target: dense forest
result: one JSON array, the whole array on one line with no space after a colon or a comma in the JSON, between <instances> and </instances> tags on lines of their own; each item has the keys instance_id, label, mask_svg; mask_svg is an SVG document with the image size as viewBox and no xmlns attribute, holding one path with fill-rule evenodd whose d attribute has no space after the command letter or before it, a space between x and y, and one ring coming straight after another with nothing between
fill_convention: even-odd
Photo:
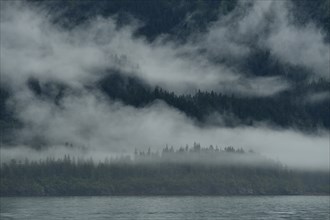
<instances>
[{"instance_id":1,"label":"dense forest","mask_svg":"<svg viewBox=\"0 0 330 220\"><path fill-rule=\"evenodd\" d=\"M100 87L111 99L120 100L126 104L138 107L143 107L151 103L156 100L161 100L185 113L188 116L204 124L212 123L218 123L210 118L210 115L217 113L224 115L233 116L224 119L220 125L233 126L240 124L251 125L255 123L267 121L273 125L281 127L294 127L303 130L312 130L319 127L323 128L330 129L330 118L328 114L330 111L330 99L319 102L308 103L305 99L308 93L317 92L327 92L330 87L330 82L321 80L307 83L299 83L292 90L283 92L273 97L242 97L238 95L223 94L218 92L197 91L194 95L176 95L175 93L164 90L158 87L152 89L135 78L123 78L116 74L112 74L100 82Z\"/></svg>"},{"instance_id":2,"label":"dense forest","mask_svg":"<svg viewBox=\"0 0 330 220\"><path fill-rule=\"evenodd\" d=\"M120 101L127 105L131 105L138 108L142 108L157 100L161 100L183 112L189 117L195 119L202 124L217 123L209 118L214 114L225 115L232 116L225 119L220 125L229 126L234 126L239 124L252 125L255 123L267 121L273 125L281 127L294 127L298 129L306 130L310 131L318 127L323 128L330 129L330 118L328 114L330 111L330 98L320 101L311 101L306 99L309 93L326 93L330 86L330 82L322 80L310 82L301 82L289 91L285 91L272 97L248 97L211 91L197 91L193 94L186 94L178 95L173 92L165 90L160 87L153 88L137 78L125 76L115 71L110 71L108 75L97 83L96 87L106 94L110 99ZM29 81L30 89L41 98L45 99L49 99L56 103L60 102L62 96L65 92L66 88L62 85L48 83L44 85L34 78ZM58 94L47 93L47 88L52 87L58 87Z\"/></svg>"},{"instance_id":3,"label":"dense forest","mask_svg":"<svg viewBox=\"0 0 330 220\"><path fill-rule=\"evenodd\" d=\"M316 172L291 170L277 162L265 158L252 151L246 152L242 149L236 149L232 147L220 148L211 146L207 148L201 148L199 144L195 144L192 148L182 147L177 150L168 146L160 153L152 152L150 148L146 151L135 151L134 157L124 156L97 162L90 159L73 158L68 155L58 159L50 158L38 161L22 161L12 160L1 165L1 179L0 196L48 196L65 195L69 196L78 195L276 195L325 194L329 194L329 173L320 171Z\"/></svg>"}]
</instances>

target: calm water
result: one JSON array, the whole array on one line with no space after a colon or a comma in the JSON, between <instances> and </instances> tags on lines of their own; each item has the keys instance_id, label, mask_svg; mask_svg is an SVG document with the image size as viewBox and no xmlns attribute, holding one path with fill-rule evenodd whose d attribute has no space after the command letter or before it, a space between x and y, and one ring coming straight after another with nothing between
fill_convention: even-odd
<instances>
[{"instance_id":1,"label":"calm water","mask_svg":"<svg viewBox=\"0 0 330 220\"><path fill-rule=\"evenodd\" d=\"M38 220L72 219L76 220L91 219L137 219L146 220L151 219L155 220L166 219L187 219L191 220L196 219L200 220L213 219L237 219L241 220L248 219L269 219L273 220L280 219L309 219L318 220L329 219L329 210L330 200L328 196L277 196L271 197L257 196L255 197L249 196L247 197L54 197L14 198L2 198L0 203L1 207L0 216L0 220L11 219Z\"/></svg>"}]
</instances>

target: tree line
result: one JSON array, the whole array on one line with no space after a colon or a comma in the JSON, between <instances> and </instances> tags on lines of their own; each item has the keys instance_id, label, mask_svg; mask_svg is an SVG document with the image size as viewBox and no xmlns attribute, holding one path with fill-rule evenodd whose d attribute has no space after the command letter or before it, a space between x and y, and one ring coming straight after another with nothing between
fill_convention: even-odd
<instances>
[{"instance_id":1,"label":"tree line","mask_svg":"<svg viewBox=\"0 0 330 220\"><path fill-rule=\"evenodd\" d=\"M126 156L97 162L90 159L82 159L71 157L67 155L60 159L49 158L38 161L22 161L12 160L8 163L3 163L1 167L0 196L46 196L113 195L276 195L309 194L329 194L329 172L298 171L289 169L285 166L275 163L270 166L249 166L237 163L228 164L214 163L184 163L167 160L152 163L141 160L140 156L150 158L154 153L149 150L143 153L138 151L136 160ZM248 155L256 153L245 152L231 147L223 151L219 150L219 154L230 155ZM168 158L182 153L180 149L172 152L171 148L164 148L163 152L160 157ZM192 148L186 154L201 154L208 149L199 148L196 143L196 149Z\"/></svg>"},{"instance_id":2,"label":"tree line","mask_svg":"<svg viewBox=\"0 0 330 220\"><path fill-rule=\"evenodd\" d=\"M111 73L110 75L99 82L100 89L111 98L136 107L143 107L157 100L162 100L170 106L178 109L183 112L188 116L196 120L202 124L209 123L218 123L209 116L217 114L228 116L222 118L220 125L232 127L239 125L253 126L254 124L267 121L275 126L282 127L293 127L302 130L312 131L319 127L323 128L330 129L330 119L329 114L330 110L329 99L328 97L321 101L308 104L306 100L309 94L329 92L330 85L330 81L319 80L311 82L304 82L296 83L290 90L282 92L272 97L249 97L212 91L202 91L198 90L195 94L188 94L178 95L173 92L170 92L159 87L151 88L140 80L135 78L125 77L115 73Z\"/></svg>"}]
</instances>

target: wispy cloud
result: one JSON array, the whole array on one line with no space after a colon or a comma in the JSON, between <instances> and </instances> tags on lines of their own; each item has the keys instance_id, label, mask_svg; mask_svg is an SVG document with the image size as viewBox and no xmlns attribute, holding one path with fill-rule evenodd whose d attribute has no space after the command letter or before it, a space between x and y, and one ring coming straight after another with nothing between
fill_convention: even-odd
<instances>
[{"instance_id":1,"label":"wispy cloud","mask_svg":"<svg viewBox=\"0 0 330 220\"><path fill-rule=\"evenodd\" d=\"M293 7L291 1L264 0L262 1L240 1L235 10L226 16L220 16L218 21L210 25L207 34L202 34L199 40L202 40L202 48L206 49L211 56L219 58L230 59L243 59L249 56L251 52L256 49L265 49L269 50L273 57L283 63L306 68L312 77L323 77L329 79L330 75L330 44L325 40L326 36L324 32L313 23L301 25L297 25L293 18Z\"/></svg>"},{"instance_id":2,"label":"wispy cloud","mask_svg":"<svg viewBox=\"0 0 330 220\"><path fill-rule=\"evenodd\" d=\"M253 149L271 158L276 159L292 167L316 169L327 169L329 164L329 133L321 131L318 136L307 135L293 130L275 130L267 126L226 128L212 127L200 127L180 112L161 102L157 102L143 109L126 106L117 102L109 102L101 94L95 93L82 94L78 95L74 94L68 95L61 101L60 106L55 106L52 102L39 100L30 96L23 93L17 97L24 100L19 100L20 106L16 106L20 118L26 125L19 135L21 142L27 144L36 143L40 145L45 144L44 151L39 152L31 150L16 151L13 147L13 151L9 150L2 151L1 155L4 159L14 155L24 157L28 155L19 153L27 151L36 156L39 154L43 156L54 155L54 147L59 149L58 156L62 153L74 153L79 156L100 158L118 154L131 154L135 148L142 149L149 147L155 150L160 150L167 144L172 144L177 147L191 144L195 141L200 142L203 146L216 145L220 147L231 146L242 147L246 149ZM74 148L64 148L65 143L72 143Z\"/></svg>"},{"instance_id":3,"label":"wispy cloud","mask_svg":"<svg viewBox=\"0 0 330 220\"><path fill-rule=\"evenodd\" d=\"M141 37L137 38L132 35L137 26L131 25L118 28L112 18L96 18L71 29L64 29L51 23L48 15L44 11L29 7L23 4L4 4L1 17L1 60L2 64L1 69L6 81L13 84L24 83L29 77L33 76L43 80L57 80L73 84L81 84L101 78L105 69L119 69L126 73L134 74L152 85L158 85L175 92L182 93L193 92L199 89L206 90L212 90L224 92L239 93L243 91L245 95L261 96L274 94L287 88L286 82L267 78L256 80L251 77L245 80L246 86L234 86L246 77L245 75L232 68L219 64L209 62L208 57L202 56L197 51L190 49L197 46L191 44L181 45L175 42L159 39L151 44ZM268 93L254 88L267 87L272 89ZM225 88L221 85L230 85Z\"/></svg>"},{"instance_id":4,"label":"wispy cloud","mask_svg":"<svg viewBox=\"0 0 330 220\"><path fill-rule=\"evenodd\" d=\"M270 156L275 157L292 166L316 168L327 168L329 164L329 134L321 132L319 136L308 136L292 130L274 130L267 126L227 128L207 127L201 128L183 114L161 102L154 103L147 107L140 109L107 100L99 91L84 87L102 78L107 69L118 69L125 74L132 74L144 80L152 86L158 85L178 93L187 93L198 89L213 90L250 96L271 96L289 88L289 84L280 77L259 77L249 76L219 62L213 62L209 57L220 56L244 59L253 48L250 44L258 33L256 45L269 48L275 56L295 65L304 65L314 70L316 74L324 76L324 70L328 67L323 58L316 57L329 54L320 48L328 45L323 42L321 32L310 33L312 26L301 28L295 27L288 23L287 16L280 19L276 7L287 10L282 4L266 1L256 1L249 7L243 4L232 14L211 26L209 32L201 36L202 42L190 41L184 45L158 38L152 44L142 37L134 37L135 24L118 28L113 18L94 18L85 23L71 29L65 29L50 22L50 15L40 9L31 7L25 3L1 3L0 54L2 83L11 88L13 94L9 103L19 120L23 122L23 129L19 130L17 139L20 145L43 144L50 146L47 151L67 152L63 146L65 142L72 143L85 154L98 154L129 153L136 147L152 146L159 149L167 143L178 146L197 141L204 145L231 145L255 149ZM42 99L29 90L26 84L31 77L38 79L43 84L50 82L61 82L70 88L56 106L51 100ZM5 157L31 151L17 151L2 148L1 157ZM275 23L268 31L268 23L264 23L263 19L269 11ZM304 39L291 42L291 38L300 35ZM299 58L297 52L310 51ZM290 51L279 48L277 45L285 45ZM312 40L317 40L314 46L307 43ZM228 27L234 19L235 27ZM311 55L315 58L305 62ZM266 36L259 37L264 31ZM207 52L201 53L204 48Z\"/></svg>"}]
</instances>

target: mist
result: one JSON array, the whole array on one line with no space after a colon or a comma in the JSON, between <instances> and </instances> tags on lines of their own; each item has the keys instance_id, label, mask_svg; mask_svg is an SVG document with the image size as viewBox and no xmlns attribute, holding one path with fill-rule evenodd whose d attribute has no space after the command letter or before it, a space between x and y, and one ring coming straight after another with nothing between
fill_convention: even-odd
<instances>
[{"instance_id":1,"label":"mist","mask_svg":"<svg viewBox=\"0 0 330 220\"><path fill-rule=\"evenodd\" d=\"M278 61L311 69L311 77L328 77L329 68L329 43L325 41L323 32L312 23L304 27L296 26L290 19L290 5L282 1L254 1L251 6L241 1L240 6L224 18L210 25L205 33L198 33L185 43L168 40L161 36L151 43L141 36L137 37L134 34L140 24L138 20L133 20L130 24L119 27L116 23L115 17L96 17L70 29L65 28L51 22L52 15L43 9L23 3L1 2L0 55L1 86L6 87L11 93L11 97L6 104L23 125L17 132L14 146L1 146L1 161L7 161L12 158L25 159L23 158L39 159L47 157L61 157L66 154L87 158L92 157L98 159L119 155L132 154L135 148L144 149L161 150L167 144L179 147L198 142L203 146L216 145L220 147L231 146L254 150L294 168L328 170L329 166L329 131L321 129L310 135L293 128L280 129L267 122L253 126L237 126L232 128L199 124L193 119L176 109L159 100L143 108L137 108L108 98L100 91L95 88L89 89L98 81L102 80L108 70L120 70L121 74L137 77L153 87L158 86L178 94L194 94L197 90L221 92L225 94L233 94L243 97L271 97L291 88L291 83L281 76L252 76L243 72L235 65L230 66L223 62L215 62L214 57L236 60L246 58L255 47L268 49ZM43 85L56 82L64 85L68 88L57 104L52 99L44 99L29 89L28 81L35 78ZM314 102L329 96L323 93L319 96L307 97ZM226 115L217 114L213 120L221 121ZM53 93L58 94L59 90L55 87ZM231 27L233 20L237 26ZM250 43L256 39L254 46ZM73 145L67 148L66 143ZM267 15L273 19L267 20ZM206 52L200 53L203 48Z\"/></svg>"},{"instance_id":2,"label":"mist","mask_svg":"<svg viewBox=\"0 0 330 220\"><path fill-rule=\"evenodd\" d=\"M283 130L273 129L269 126L224 128L207 126L202 128L182 113L160 101L142 109L126 106L119 102L109 101L100 94L93 94L89 93L78 96L67 96L61 103L60 108L49 102L32 99L24 102L20 99L21 108L16 107L19 116L26 126L18 135L21 139L21 143L32 143L36 140L38 145L45 145L46 149L41 151L25 150L2 150L1 159L10 158L6 155L15 155L21 158L25 157L31 153L36 155L40 153L43 156L53 156L55 147L59 149L60 155L70 154L74 151L83 156L100 158L100 155L107 156L133 153L135 148L140 149L146 149L150 147L154 150L161 150L167 144L177 146L191 145L195 141L204 146L212 145L222 147L230 146L241 147L246 150L251 149L278 160L293 167L328 169L329 165L329 133L325 131L319 131L317 136L307 135L291 129ZM64 148L64 143L72 143L77 149L68 149Z\"/></svg>"},{"instance_id":3,"label":"mist","mask_svg":"<svg viewBox=\"0 0 330 220\"><path fill-rule=\"evenodd\" d=\"M197 39L202 41L200 47L205 48L209 53L211 57L220 57L234 59L243 59L248 57L254 51L254 47L269 50L273 57L284 64L289 64L295 66L300 66L308 69L312 78L329 78L330 60L330 56L329 43L326 39L326 33L315 24L311 22L299 25L293 14L293 6L291 1L240 1L234 11L222 17L211 25L205 35L202 35Z\"/></svg>"},{"instance_id":4,"label":"mist","mask_svg":"<svg viewBox=\"0 0 330 220\"><path fill-rule=\"evenodd\" d=\"M136 22L122 27L117 27L114 18L92 18L88 21L71 29L65 29L50 22L50 15L40 9L21 3L10 3L6 2L2 4L1 27L2 38L1 43L1 71L5 82L17 87L24 83L31 77L35 77L41 80L51 80L60 81L73 86L77 86L95 81L103 77L102 72L109 69L118 69L127 74L132 74L144 80L152 86L159 86L178 93L187 93L194 92L199 89L208 91L212 90L256 96L267 96L275 94L288 88L289 84L284 79L269 77L247 77L236 69L217 63L210 62L207 57L202 56L194 49L197 45L189 43L181 45L176 42L159 39L151 43L142 37L134 37L134 32L137 28ZM258 88L269 88L268 92Z\"/></svg>"}]
</instances>

